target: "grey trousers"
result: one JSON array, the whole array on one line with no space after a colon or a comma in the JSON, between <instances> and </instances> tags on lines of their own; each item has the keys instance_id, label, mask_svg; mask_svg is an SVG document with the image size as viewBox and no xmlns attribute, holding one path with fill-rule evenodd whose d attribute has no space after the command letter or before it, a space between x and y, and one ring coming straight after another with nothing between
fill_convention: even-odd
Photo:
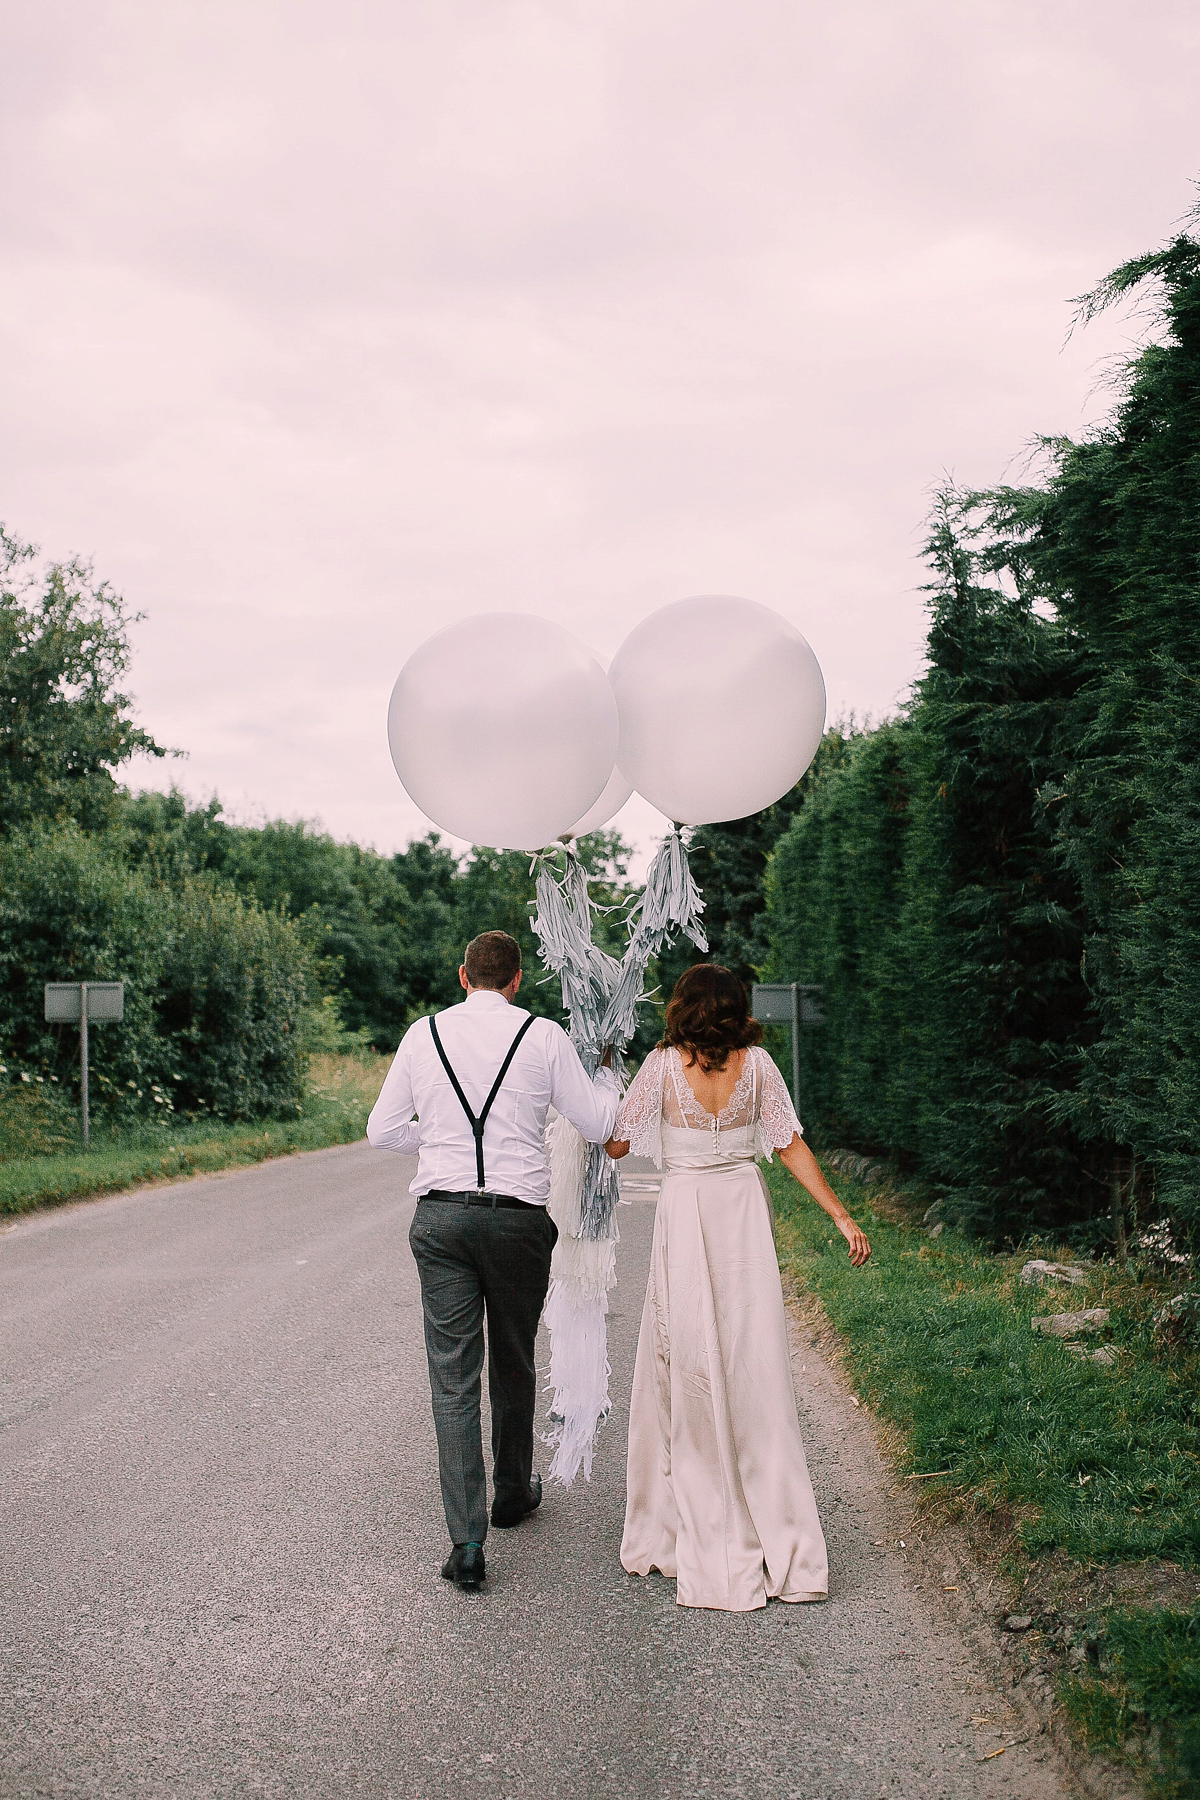
<instances>
[{"instance_id":1,"label":"grey trousers","mask_svg":"<svg viewBox=\"0 0 1200 1800\"><path fill-rule=\"evenodd\" d=\"M495 1499L504 1502L526 1496L532 1473L534 1416L536 1403L535 1338L546 1294L557 1229L544 1208L497 1208L421 1198L408 1234L421 1282L425 1335L443 1503L452 1542L484 1542L488 1517L481 1425L481 1380L486 1315Z\"/></svg>"}]
</instances>

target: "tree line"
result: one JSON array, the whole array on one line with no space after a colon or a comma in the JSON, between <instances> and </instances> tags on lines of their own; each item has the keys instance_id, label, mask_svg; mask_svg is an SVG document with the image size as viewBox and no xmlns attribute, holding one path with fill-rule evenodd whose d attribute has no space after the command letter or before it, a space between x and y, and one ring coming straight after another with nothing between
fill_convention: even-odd
<instances>
[{"instance_id":1,"label":"tree line","mask_svg":"<svg viewBox=\"0 0 1200 1800\"><path fill-rule=\"evenodd\" d=\"M1192 1231L1200 1220L1200 795L1200 242L1187 235L1119 267L1082 305L1083 318L1143 286L1153 294L1151 342L1126 365L1112 415L1083 441L1040 440L1041 476L1025 485L939 494L927 533L930 619L925 670L900 715L875 727L830 730L803 781L763 814L696 832L691 849L713 955L744 978L815 983L824 993L824 1024L804 1029L800 1075L805 1120L814 1139L888 1155L931 1188L942 1212L1001 1242L1049 1228L1119 1244L1152 1212ZM129 1028L96 1037L99 1086L114 1108L167 1104L234 1117L295 1105L308 1046L349 1040L389 1050L414 1016L454 1000L460 947L478 930L501 924L523 942L529 1004L558 1017L557 983L537 983L528 858L478 849L459 859L433 835L389 858L300 824L239 826L177 794L129 794L116 777L133 752L164 753L134 722L123 691L131 614L78 562L38 570L27 546L5 536L0 564L0 1053L11 1074L74 1079L72 1035L40 1020L44 979L127 977ZM614 911L606 927L619 950L621 903L631 896L621 840L602 832L582 848ZM663 993L692 955L677 946L659 965Z\"/></svg>"},{"instance_id":2,"label":"tree line","mask_svg":"<svg viewBox=\"0 0 1200 1800\"><path fill-rule=\"evenodd\" d=\"M1125 366L1111 416L1082 441L1039 440L1041 476L1026 485L939 494L928 531L930 621L926 669L899 716L872 729L833 729L803 783L768 815L698 833L693 864L710 900L714 952L744 976L820 985L825 1023L803 1032L800 1080L806 1114L816 1139L888 1155L929 1184L944 1217L962 1219L999 1243L1047 1228L1122 1246L1140 1218L1162 1213L1192 1231L1200 1217L1200 243L1184 234L1163 249L1123 264L1082 305L1083 320L1139 287L1152 293L1151 342Z\"/></svg>"},{"instance_id":3,"label":"tree line","mask_svg":"<svg viewBox=\"0 0 1200 1800\"><path fill-rule=\"evenodd\" d=\"M459 857L433 833L391 857L333 838L312 823L276 821L257 828L227 822L218 799L194 805L179 791L131 793L118 778L133 753L167 754L133 719L124 684L136 615L80 561L40 565L31 546L0 532L0 1081L77 1087L77 1034L43 1019L43 984L49 980L126 980L126 1021L92 1036L92 1103L114 1118L177 1113L234 1119L293 1111L301 1099L310 1051L351 1047L390 1051L413 1019L459 998L457 972L464 944L479 931L500 926L519 939L529 971L521 998L535 1011L561 1016L558 981L541 982L529 920L534 890L528 855L480 849ZM625 847L614 833L596 833L579 847L612 913L610 935L618 936L621 903L629 897Z\"/></svg>"}]
</instances>

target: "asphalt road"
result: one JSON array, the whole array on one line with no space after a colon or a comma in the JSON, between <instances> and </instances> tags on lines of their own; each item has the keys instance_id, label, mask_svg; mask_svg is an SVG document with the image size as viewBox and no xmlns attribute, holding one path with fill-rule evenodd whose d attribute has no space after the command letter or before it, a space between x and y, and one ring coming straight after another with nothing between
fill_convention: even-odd
<instances>
[{"instance_id":1,"label":"asphalt road","mask_svg":"<svg viewBox=\"0 0 1200 1800\"><path fill-rule=\"evenodd\" d=\"M965 1648L889 1542L885 1478L867 1425L810 1348L797 1372L806 1440L831 1550L831 1601L737 1616L676 1607L673 1582L627 1577L620 1566L625 1417L655 1203L644 1176L631 1178L611 1330L614 1405L591 1484L549 1494L542 1511L515 1531L490 1535L488 1591L467 1597L438 1579L445 1546L423 1355L418 1287L407 1243L409 1163L360 1145L67 1208L18 1222L0 1234L0 1514L4 1559L0 1614L0 1793L7 1797L372 1797L742 1797L763 1800L992 1795L1034 1800L1061 1793L1055 1766L1027 1745L982 1761L1013 1727Z\"/></svg>"}]
</instances>

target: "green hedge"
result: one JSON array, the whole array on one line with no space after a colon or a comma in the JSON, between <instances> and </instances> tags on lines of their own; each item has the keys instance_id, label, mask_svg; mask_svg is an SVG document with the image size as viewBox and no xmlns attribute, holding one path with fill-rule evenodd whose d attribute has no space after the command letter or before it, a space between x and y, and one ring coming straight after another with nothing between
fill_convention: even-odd
<instances>
[{"instance_id":1,"label":"green hedge","mask_svg":"<svg viewBox=\"0 0 1200 1800\"><path fill-rule=\"evenodd\" d=\"M46 980L125 980L125 1020L98 1026L91 1034L91 1098L99 1115L181 1111L233 1119L295 1109L304 1085L303 1029L308 953L296 925L202 876L170 889L119 863L106 840L68 825L19 833L0 841L0 1056L10 1083L25 1077L74 1096L79 1088L77 1028L45 1023L42 990Z\"/></svg>"},{"instance_id":2,"label":"green hedge","mask_svg":"<svg viewBox=\"0 0 1200 1800\"><path fill-rule=\"evenodd\" d=\"M1161 283L1160 341L1133 359L1115 416L1086 443L1053 442L1041 486L940 496L927 549L932 572L928 667L901 719L866 733L834 734L766 875L767 979L816 983L825 991L825 1026L806 1033L802 1091L815 1136L894 1156L944 1197L945 1212L1000 1241L1068 1225L1079 1241L1125 1245L1141 1219L1165 1213L1184 1236L1200 1229L1200 515L1200 242L1181 237L1165 251L1124 266L1093 296L1092 309L1148 279Z\"/></svg>"}]
</instances>

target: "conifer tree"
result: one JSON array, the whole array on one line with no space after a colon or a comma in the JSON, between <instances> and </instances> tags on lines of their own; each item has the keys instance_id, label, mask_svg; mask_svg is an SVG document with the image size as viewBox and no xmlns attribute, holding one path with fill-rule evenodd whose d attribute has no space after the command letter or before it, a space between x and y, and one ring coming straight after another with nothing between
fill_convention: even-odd
<instances>
[{"instance_id":1,"label":"conifer tree","mask_svg":"<svg viewBox=\"0 0 1200 1800\"><path fill-rule=\"evenodd\" d=\"M1083 321L1145 283L1157 283L1161 300L1154 319L1161 336L1130 362L1115 417L1085 443L1049 442L1053 472L1042 487L988 495L997 562L1005 561L1031 591L1048 598L1081 647L1085 677L1062 723L1055 814L1061 853L1080 885L1087 908L1086 968L1100 1029L1084 1050L1077 1123L1104 1155L1115 1234L1120 1239L1138 1209L1154 1202L1194 1228L1200 1221L1200 629L1200 243L1187 235L1119 267L1081 304Z\"/></svg>"}]
</instances>

